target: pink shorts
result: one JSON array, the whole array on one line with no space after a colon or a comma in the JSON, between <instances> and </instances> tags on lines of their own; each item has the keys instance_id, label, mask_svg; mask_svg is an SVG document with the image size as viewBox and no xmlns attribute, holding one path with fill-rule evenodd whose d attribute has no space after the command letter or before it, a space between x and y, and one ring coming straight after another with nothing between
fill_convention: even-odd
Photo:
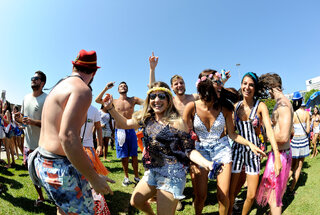
<instances>
[{"instance_id":1,"label":"pink shorts","mask_svg":"<svg viewBox=\"0 0 320 215\"><path fill-rule=\"evenodd\" d=\"M286 150L280 150L280 159L282 164L282 168L280 174L275 178L274 165L274 153L270 151L268 158L266 166L261 182L257 191L256 200L259 205L264 206L271 200L275 200L277 207L282 206L282 198L286 190L287 184L288 179L291 167L292 159L292 154L291 148ZM276 194L271 196L272 190L274 194Z\"/></svg>"}]
</instances>

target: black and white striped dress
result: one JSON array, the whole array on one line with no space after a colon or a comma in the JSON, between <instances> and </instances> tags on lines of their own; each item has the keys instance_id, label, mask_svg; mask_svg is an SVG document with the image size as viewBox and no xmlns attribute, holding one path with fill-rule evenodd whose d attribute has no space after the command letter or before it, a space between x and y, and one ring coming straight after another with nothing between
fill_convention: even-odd
<instances>
[{"instance_id":1,"label":"black and white striped dress","mask_svg":"<svg viewBox=\"0 0 320 215\"><path fill-rule=\"evenodd\" d=\"M245 170L246 174L254 175L259 174L260 170L260 156L256 155L251 151L250 147L234 142L232 149L232 158L233 160L232 173L240 173L242 170L244 164L245 166ZM235 118L236 128L241 136L254 144L259 147L261 143L259 138L255 131L255 127L259 119L257 115L256 115L259 104L259 100L257 100L254 106L251 111L248 121L241 121L237 115L238 110L240 107L243 101L240 101L236 107L235 114Z\"/></svg>"}]
</instances>

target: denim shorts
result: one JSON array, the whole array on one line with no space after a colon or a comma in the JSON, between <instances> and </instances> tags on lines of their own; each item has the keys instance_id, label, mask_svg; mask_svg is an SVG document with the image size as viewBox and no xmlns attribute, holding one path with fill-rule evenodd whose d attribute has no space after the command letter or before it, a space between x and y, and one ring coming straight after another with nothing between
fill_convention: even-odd
<instances>
[{"instance_id":1,"label":"denim shorts","mask_svg":"<svg viewBox=\"0 0 320 215\"><path fill-rule=\"evenodd\" d=\"M210 144L202 145L201 142L196 142L196 150L200 152L201 155L205 158L210 161L216 161L224 163L222 164L227 164L232 162L232 151L230 145L228 141L223 141L223 138L221 138L221 139L215 142ZM226 138L227 138L227 136L223 137Z\"/></svg>"},{"instance_id":2,"label":"denim shorts","mask_svg":"<svg viewBox=\"0 0 320 215\"><path fill-rule=\"evenodd\" d=\"M165 176L155 169L150 169L146 171L145 171L144 175L142 179L148 183L148 185L157 187L156 188L156 189L163 190L169 192L173 194L174 199L182 199L186 197L183 194L186 182L186 176L185 172L183 177L177 177L172 175L166 176Z\"/></svg>"},{"instance_id":3,"label":"denim shorts","mask_svg":"<svg viewBox=\"0 0 320 215\"><path fill-rule=\"evenodd\" d=\"M55 159L49 158L45 158L39 154L34 161L37 176L38 176L50 199L54 201L56 205L62 209L65 213L70 214L94 214L94 201L92 196L92 192L88 181L75 169L67 158L61 158Z\"/></svg>"}]
</instances>

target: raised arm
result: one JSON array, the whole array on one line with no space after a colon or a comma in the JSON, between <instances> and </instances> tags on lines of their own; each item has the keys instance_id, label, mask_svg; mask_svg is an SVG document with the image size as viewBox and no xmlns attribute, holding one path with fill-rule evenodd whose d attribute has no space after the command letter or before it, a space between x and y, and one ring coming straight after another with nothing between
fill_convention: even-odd
<instances>
[{"instance_id":1,"label":"raised arm","mask_svg":"<svg viewBox=\"0 0 320 215\"><path fill-rule=\"evenodd\" d=\"M111 96L108 102L104 103L104 105L107 109L107 110L111 115L114 119L117 124L117 127L123 129L137 129L140 127L138 123L135 119L128 119L126 118L117 111L114 106L113 101L113 97Z\"/></svg>"},{"instance_id":2,"label":"raised arm","mask_svg":"<svg viewBox=\"0 0 320 215\"><path fill-rule=\"evenodd\" d=\"M256 155L261 154L261 155L266 156L266 155L260 148L256 146L251 142L247 140L235 132L235 128L232 117L232 112L224 108L224 115L226 119L226 122L227 132L230 138L232 139L238 143L244 145L249 146L250 148Z\"/></svg>"},{"instance_id":3,"label":"raised arm","mask_svg":"<svg viewBox=\"0 0 320 215\"><path fill-rule=\"evenodd\" d=\"M272 147L274 153L275 159L275 163L274 168L276 175L276 177L280 173L282 166L280 158L280 155L278 147L273 130L271 125L271 121L269 115L268 109L266 105L262 102L260 102L259 105L258 110L261 111L262 119L264 125L266 129L266 133L269 141Z\"/></svg>"},{"instance_id":4,"label":"raised arm","mask_svg":"<svg viewBox=\"0 0 320 215\"><path fill-rule=\"evenodd\" d=\"M105 87L96 98L95 101L96 103L103 104L103 96L107 90L111 89L114 85L115 82L111 82L107 83Z\"/></svg>"},{"instance_id":5,"label":"raised arm","mask_svg":"<svg viewBox=\"0 0 320 215\"><path fill-rule=\"evenodd\" d=\"M142 105L143 105L144 101L143 99L136 97L134 97L135 103L135 104Z\"/></svg>"},{"instance_id":6,"label":"raised arm","mask_svg":"<svg viewBox=\"0 0 320 215\"><path fill-rule=\"evenodd\" d=\"M152 52L152 56L149 57L150 70L149 79L149 83L148 88L150 88L152 83L156 82L155 81L155 69L157 65L158 61L158 57L156 57L154 56L154 52Z\"/></svg>"}]
</instances>

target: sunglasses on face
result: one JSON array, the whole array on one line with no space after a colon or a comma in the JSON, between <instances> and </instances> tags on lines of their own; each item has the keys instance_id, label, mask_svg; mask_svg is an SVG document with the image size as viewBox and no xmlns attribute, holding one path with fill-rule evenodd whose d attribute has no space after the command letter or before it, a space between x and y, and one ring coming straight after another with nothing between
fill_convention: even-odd
<instances>
[{"instance_id":1,"label":"sunglasses on face","mask_svg":"<svg viewBox=\"0 0 320 215\"><path fill-rule=\"evenodd\" d=\"M163 93L154 94L156 93L151 93L150 92L149 97L151 100L155 100L157 96L160 100L162 100L166 99L166 95L167 94Z\"/></svg>"},{"instance_id":2,"label":"sunglasses on face","mask_svg":"<svg viewBox=\"0 0 320 215\"><path fill-rule=\"evenodd\" d=\"M223 84L221 80L212 80L212 82L218 85L222 85Z\"/></svg>"},{"instance_id":3,"label":"sunglasses on face","mask_svg":"<svg viewBox=\"0 0 320 215\"><path fill-rule=\"evenodd\" d=\"M40 77L31 77L31 81L35 81L40 80Z\"/></svg>"}]
</instances>

